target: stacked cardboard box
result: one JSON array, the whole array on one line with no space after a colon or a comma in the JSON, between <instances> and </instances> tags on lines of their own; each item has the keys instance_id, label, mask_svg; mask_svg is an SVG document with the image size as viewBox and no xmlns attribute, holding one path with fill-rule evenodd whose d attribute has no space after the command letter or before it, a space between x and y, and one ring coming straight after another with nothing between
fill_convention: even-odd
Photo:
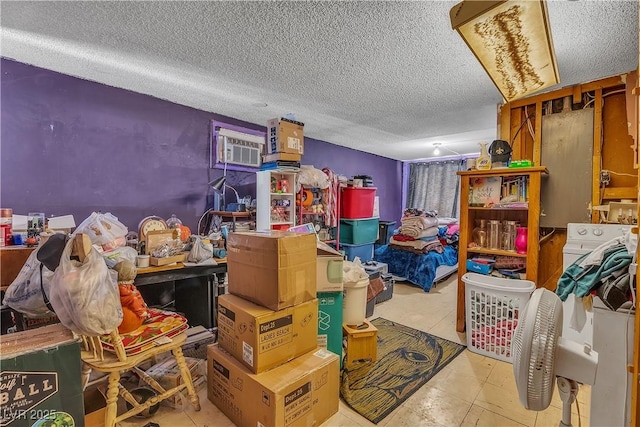
<instances>
[{"instance_id":1,"label":"stacked cardboard box","mask_svg":"<svg viewBox=\"0 0 640 427\"><path fill-rule=\"evenodd\" d=\"M338 410L339 383L339 359L335 354L317 347L318 303L316 296L316 235L273 231L265 233L230 233L227 244L228 254L229 294L218 297L218 344L208 346L208 398L238 426L250 425L308 426L321 424Z\"/></svg>"},{"instance_id":2,"label":"stacked cardboard box","mask_svg":"<svg viewBox=\"0 0 640 427\"><path fill-rule=\"evenodd\" d=\"M296 121L284 118L276 118L267 121L267 153L263 158L263 163L282 162L295 162L299 163L304 152L304 124Z\"/></svg>"}]
</instances>

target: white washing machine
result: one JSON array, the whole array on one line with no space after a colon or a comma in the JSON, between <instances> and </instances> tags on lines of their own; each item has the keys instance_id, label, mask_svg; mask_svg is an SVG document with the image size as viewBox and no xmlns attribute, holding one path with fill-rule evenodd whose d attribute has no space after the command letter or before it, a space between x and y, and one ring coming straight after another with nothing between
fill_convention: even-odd
<instances>
[{"instance_id":1,"label":"white washing machine","mask_svg":"<svg viewBox=\"0 0 640 427\"><path fill-rule=\"evenodd\" d=\"M575 309L575 298L571 295L563 304L563 337L581 343L589 343L599 354L598 368L595 383L591 389L590 422L593 427L629 426L630 420L630 409L631 377L626 368L628 363L632 363L635 313L622 309L615 312L607 308L598 297L594 297L594 307L592 312L585 312ZM598 247L603 243L625 234L632 226L613 224L592 224L570 223L567 228L567 241L563 251L563 268L565 269L583 255Z\"/></svg>"}]
</instances>

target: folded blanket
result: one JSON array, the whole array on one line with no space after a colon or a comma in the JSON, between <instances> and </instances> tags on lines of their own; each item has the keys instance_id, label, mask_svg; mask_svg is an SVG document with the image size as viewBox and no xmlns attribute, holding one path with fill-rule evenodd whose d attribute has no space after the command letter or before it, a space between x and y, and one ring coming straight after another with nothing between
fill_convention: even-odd
<instances>
[{"instance_id":1,"label":"folded blanket","mask_svg":"<svg viewBox=\"0 0 640 427\"><path fill-rule=\"evenodd\" d=\"M427 237L434 237L438 235L439 231L438 227L436 226L422 230L417 237L419 239Z\"/></svg>"},{"instance_id":2,"label":"folded blanket","mask_svg":"<svg viewBox=\"0 0 640 427\"><path fill-rule=\"evenodd\" d=\"M416 240L414 237L405 235L400 233L392 236L392 239L394 239L398 241L411 241Z\"/></svg>"},{"instance_id":3,"label":"folded blanket","mask_svg":"<svg viewBox=\"0 0 640 427\"><path fill-rule=\"evenodd\" d=\"M447 235L452 235L459 231L459 224L450 224L446 227L448 228Z\"/></svg>"},{"instance_id":4,"label":"folded blanket","mask_svg":"<svg viewBox=\"0 0 640 427\"><path fill-rule=\"evenodd\" d=\"M423 250L421 249L429 243L420 240L406 241L395 240L395 236L393 236L390 240L390 244L393 244L398 246L414 248L414 249Z\"/></svg>"},{"instance_id":5,"label":"folded blanket","mask_svg":"<svg viewBox=\"0 0 640 427\"><path fill-rule=\"evenodd\" d=\"M438 225L446 225L457 224L458 222L459 221L455 218L438 217Z\"/></svg>"},{"instance_id":6,"label":"folded blanket","mask_svg":"<svg viewBox=\"0 0 640 427\"><path fill-rule=\"evenodd\" d=\"M406 208L403 213L403 217L412 216L422 216L437 217L438 212L435 210L424 210L416 208Z\"/></svg>"},{"instance_id":7,"label":"folded blanket","mask_svg":"<svg viewBox=\"0 0 640 427\"><path fill-rule=\"evenodd\" d=\"M419 227L424 229L438 225L438 219L434 217L418 217L414 216L412 217L402 217L401 222L402 226L409 225Z\"/></svg>"},{"instance_id":8,"label":"folded blanket","mask_svg":"<svg viewBox=\"0 0 640 427\"><path fill-rule=\"evenodd\" d=\"M428 243L421 248L417 245L413 246L407 245L400 245L396 243L392 242L388 246L394 249L406 251L417 254L426 254L433 251L433 252L442 253L444 252L444 248L440 242L436 240L436 241ZM405 241L400 243L406 243Z\"/></svg>"},{"instance_id":9,"label":"folded blanket","mask_svg":"<svg viewBox=\"0 0 640 427\"><path fill-rule=\"evenodd\" d=\"M401 234L415 238L417 238L422 231L424 229L420 226L406 225L407 226L403 225L400 228L400 232Z\"/></svg>"}]
</instances>

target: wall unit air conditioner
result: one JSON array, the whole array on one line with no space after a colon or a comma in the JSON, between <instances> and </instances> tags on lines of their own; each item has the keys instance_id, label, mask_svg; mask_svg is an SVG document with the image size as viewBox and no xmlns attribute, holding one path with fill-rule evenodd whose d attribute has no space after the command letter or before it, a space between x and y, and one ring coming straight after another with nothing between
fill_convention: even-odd
<instances>
[{"instance_id":1,"label":"wall unit air conditioner","mask_svg":"<svg viewBox=\"0 0 640 427\"><path fill-rule=\"evenodd\" d=\"M264 151L265 142L264 137L227 129L220 127L215 127L216 149L216 157L217 163L226 163L232 165L237 165L255 168L259 168L261 164Z\"/></svg>"}]
</instances>

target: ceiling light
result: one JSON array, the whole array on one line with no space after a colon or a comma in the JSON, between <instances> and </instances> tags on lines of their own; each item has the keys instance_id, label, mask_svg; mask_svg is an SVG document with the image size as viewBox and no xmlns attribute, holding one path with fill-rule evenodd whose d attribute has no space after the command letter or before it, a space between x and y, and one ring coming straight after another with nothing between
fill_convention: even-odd
<instances>
[{"instance_id":1,"label":"ceiling light","mask_svg":"<svg viewBox=\"0 0 640 427\"><path fill-rule=\"evenodd\" d=\"M439 146L442 144L438 143L435 143L433 144L435 148L433 152L435 156L440 154L440 151Z\"/></svg>"},{"instance_id":2,"label":"ceiling light","mask_svg":"<svg viewBox=\"0 0 640 427\"><path fill-rule=\"evenodd\" d=\"M520 0L482 1L464 0L450 10L451 27L458 31L506 100L511 101L559 83L559 77L550 30L546 5L544 0Z\"/></svg>"}]
</instances>

